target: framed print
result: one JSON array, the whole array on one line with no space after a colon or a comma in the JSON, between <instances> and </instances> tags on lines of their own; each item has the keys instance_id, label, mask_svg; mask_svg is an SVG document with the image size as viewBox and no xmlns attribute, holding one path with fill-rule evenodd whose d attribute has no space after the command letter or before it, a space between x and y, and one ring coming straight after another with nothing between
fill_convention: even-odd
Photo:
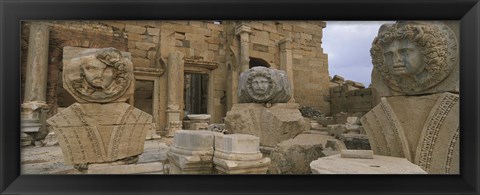
<instances>
[{"instance_id":1,"label":"framed print","mask_svg":"<svg viewBox=\"0 0 480 195\"><path fill-rule=\"evenodd\" d=\"M106 193L140 194L144 193L321 194L402 194L417 193L472 194L479 193L478 180L478 118L479 32L480 6L478 0L394 1L218 1L126 1L2 1L0 5L1 19L1 114L0 191L5 194ZM361 52L366 54L366 63L355 59ZM366 48L357 48L355 41L363 41ZM350 70L353 74L341 73L337 67ZM342 32L351 32L343 38L338 38ZM361 63L367 64L369 69L362 69ZM337 60L349 65L336 65ZM335 53L338 48L346 53Z\"/></svg>"}]
</instances>

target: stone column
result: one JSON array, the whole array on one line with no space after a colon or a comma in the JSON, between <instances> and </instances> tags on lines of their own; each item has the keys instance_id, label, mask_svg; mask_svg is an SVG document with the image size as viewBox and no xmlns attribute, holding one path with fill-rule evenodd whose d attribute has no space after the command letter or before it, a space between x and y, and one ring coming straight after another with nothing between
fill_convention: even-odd
<instances>
[{"instance_id":1,"label":"stone column","mask_svg":"<svg viewBox=\"0 0 480 195\"><path fill-rule=\"evenodd\" d=\"M49 26L43 24L33 23L30 27L30 31L28 49L24 98L23 102L21 106L22 110L22 126L21 131L27 133L35 133L39 132L43 122L40 121L41 115L48 107L46 103L47 80L48 60L49 36Z\"/></svg>"},{"instance_id":2,"label":"stone column","mask_svg":"<svg viewBox=\"0 0 480 195\"><path fill-rule=\"evenodd\" d=\"M182 126L181 113L181 99L183 99L182 93L183 93L184 64L183 58L185 56L180 52L176 51L169 54L168 58L167 77L167 91L168 95L167 100L167 112L166 110L167 118L167 125L166 130L167 132L166 137L173 137L176 130L181 130Z\"/></svg>"},{"instance_id":3,"label":"stone column","mask_svg":"<svg viewBox=\"0 0 480 195\"><path fill-rule=\"evenodd\" d=\"M240 38L240 62L241 72L245 71L249 69L249 60L250 62L249 55L249 34L251 33L251 29L250 27L243 24L241 24L235 28L235 34L239 36Z\"/></svg>"},{"instance_id":4,"label":"stone column","mask_svg":"<svg viewBox=\"0 0 480 195\"><path fill-rule=\"evenodd\" d=\"M279 42L280 52L280 69L285 71L287 75L287 77L290 82L291 88L291 93L292 91L291 97L292 97L289 102L295 102L294 97L294 91L293 62L291 41L288 39L283 39Z\"/></svg>"}]
</instances>

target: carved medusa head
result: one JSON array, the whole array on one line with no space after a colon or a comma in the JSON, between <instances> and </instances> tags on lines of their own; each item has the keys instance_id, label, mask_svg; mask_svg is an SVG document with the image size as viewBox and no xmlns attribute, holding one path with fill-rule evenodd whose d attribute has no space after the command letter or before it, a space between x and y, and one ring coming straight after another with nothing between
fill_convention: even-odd
<instances>
[{"instance_id":1,"label":"carved medusa head","mask_svg":"<svg viewBox=\"0 0 480 195\"><path fill-rule=\"evenodd\" d=\"M70 63L74 67L68 68L77 75L71 79L66 81L72 89L68 90L75 96L90 102L107 102L112 101L122 96L129 87L131 82L132 66L130 60L124 57L120 51L114 48L106 48L102 49L85 49L84 53L79 53L77 57L73 58Z\"/></svg>"},{"instance_id":2,"label":"carved medusa head","mask_svg":"<svg viewBox=\"0 0 480 195\"><path fill-rule=\"evenodd\" d=\"M373 65L379 71L387 85L393 90L405 92L405 93L416 92L428 89L434 86L446 78L456 64L456 39L451 30L446 25L410 22L400 22L392 25L384 25L380 28L378 36L374 40L370 51Z\"/></svg>"}]
</instances>

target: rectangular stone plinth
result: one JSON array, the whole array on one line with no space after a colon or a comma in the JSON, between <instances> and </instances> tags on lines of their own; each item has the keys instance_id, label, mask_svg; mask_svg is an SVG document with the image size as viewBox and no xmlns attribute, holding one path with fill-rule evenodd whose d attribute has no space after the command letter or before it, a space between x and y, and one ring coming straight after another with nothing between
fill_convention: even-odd
<instances>
[{"instance_id":1,"label":"rectangular stone plinth","mask_svg":"<svg viewBox=\"0 0 480 195\"><path fill-rule=\"evenodd\" d=\"M215 157L213 158L213 162L215 165L215 172L221 174L266 174L266 173L271 162L270 158L263 158L258 160L248 161L242 161L228 160Z\"/></svg>"},{"instance_id":2,"label":"rectangular stone plinth","mask_svg":"<svg viewBox=\"0 0 480 195\"><path fill-rule=\"evenodd\" d=\"M213 155L213 151L195 151L189 155L185 154L181 154L176 150L172 150L171 146L167 155L170 165L170 169L169 173L172 174L211 174L213 169L213 165L212 161Z\"/></svg>"},{"instance_id":3,"label":"rectangular stone plinth","mask_svg":"<svg viewBox=\"0 0 480 195\"><path fill-rule=\"evenodd\" d=\"M87 174L163 174L163 164L160 162L152 162L150 163L135 164L123 165L89 165L87 172Z\"/></svg>"},{"instance_id":4,"label":"rectangular stone plinth","mask_svg":"<svg viewBox=\"0 0 480 195\"><path fill-rule=\"evenodd\" d=\"M202 151L206 151L213 150L214 140L214 132L210 131L206 131L202 130L198 131L186 130L180 130L175 132L174 139L172 145L178 148L195 151L198 150Z\"/></svg>"},{"instance_id":5,"label":"rectangular stone plinth","mask_svg":"<svg viewBox=\"0 0 480 195\"><path fill-rule=\"evenodd\" d=\"M215 149L216 151L220 151L226 153L252 154L258 153L259 152L259 148L260 140L258 137L252 135L242 134L216 134L215 137Z\"/></svg>"},{"instance_id":6,"label":"rectangular stone plinth","mask_svg":"<svg viewBox=\"0 0 480 195\"><path fill-rule=\"evenodd\" d=\"M180 130L175 132L174 140L168 151L167 156L170 163L170 174L211 174L213 169L213 165L212 160L213 156L214 136L214 132L210 131L204 131Z\"/></svg>"}]
</instances>

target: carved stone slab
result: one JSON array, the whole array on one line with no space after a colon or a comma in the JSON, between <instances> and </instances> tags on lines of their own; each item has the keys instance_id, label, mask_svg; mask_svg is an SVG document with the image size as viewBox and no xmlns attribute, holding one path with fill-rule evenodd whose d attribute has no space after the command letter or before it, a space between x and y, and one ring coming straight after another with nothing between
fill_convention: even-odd
<instances>
[{"instance_id":1,"label":"carved stone slab","mask_svg":"<svg viewBox=\"0 0 480 195\"><path fill-rule=\"evenodd\" d=\"M99 49L70 47L64 47L63 56L63 87L80 103L90 102L95 103L118 102L124 102L133 95L134 90L133 73L133 65L130 59L130 53L122 52L114 48L103 48Z\"/></svg>"},{"instance_id":2,"label":"carved stone slab","mask_svg":"<svg viewBox=\"0 0 480 195\"><path fill-rule=\"evenodd\" d=\"M226 128L230 132L238 134L248 134L256 136L260 138L260 145L263 146L274 147L280 142L294 137L302 132L307 128L307 124L298 109L298 104L292 103L278 103L269 108L264 107L261 104L250 103L246 104L234 104L231 110L227 114L225 121Z\"/></svg>"},{"instance_id":3,"label":"carved stone slab","mask_svg":"<svg viewBox=\"0 0 480 195\"><path fill-rule=\"evenodd\" d=\"M444 93L421 96L399 96L382 98L381 103L360 119L370 140L371 147L375 154L388 156L403 157L418 165L429 173L459 173L459 95L446 92Z\"/></svg>"},{"instance_id":4,"label":"carved stone slab","mask_svg":"<svg viewBox=\"0 0 480 195\"><path fill-rule=\"evenodd\" d=\"M271 69L264 67L254 67L241 73L239 81L238 94L238 99L239 103L285 103L289 101L292 93L290 85L285 72L280 70Z\"/></svg>"},{"instance_id":5,"label":"carved stone slab","mask_svg":"<svg viewBox=\"0 0 480 195\"><path fill-rule=\"evenodd\" d=\"M411 95L428 94L446 92L459 92L459 43L456 35L449 26L442 22L401 21L394 24L383 25L380 29L378 35L374 40L370 51L374 68L372 72L372 87L376 89L380 97L400 95Z\"/></svg>"},{"instance_id":6,"label":"carved stone slab","mask_svg":"<svg viewBox=\"0 0 480 195\"><path fill-rule=\"evenodd\" d=\"M138 155L143 152L146 132L151 128L152 116L128 104L124 103L96 104L85 104L75 103L48 119L47 123L51 125L56 135L64 156L65 164L72 164L95 163L110 162Z\"/></svg>"}]
</instances>

